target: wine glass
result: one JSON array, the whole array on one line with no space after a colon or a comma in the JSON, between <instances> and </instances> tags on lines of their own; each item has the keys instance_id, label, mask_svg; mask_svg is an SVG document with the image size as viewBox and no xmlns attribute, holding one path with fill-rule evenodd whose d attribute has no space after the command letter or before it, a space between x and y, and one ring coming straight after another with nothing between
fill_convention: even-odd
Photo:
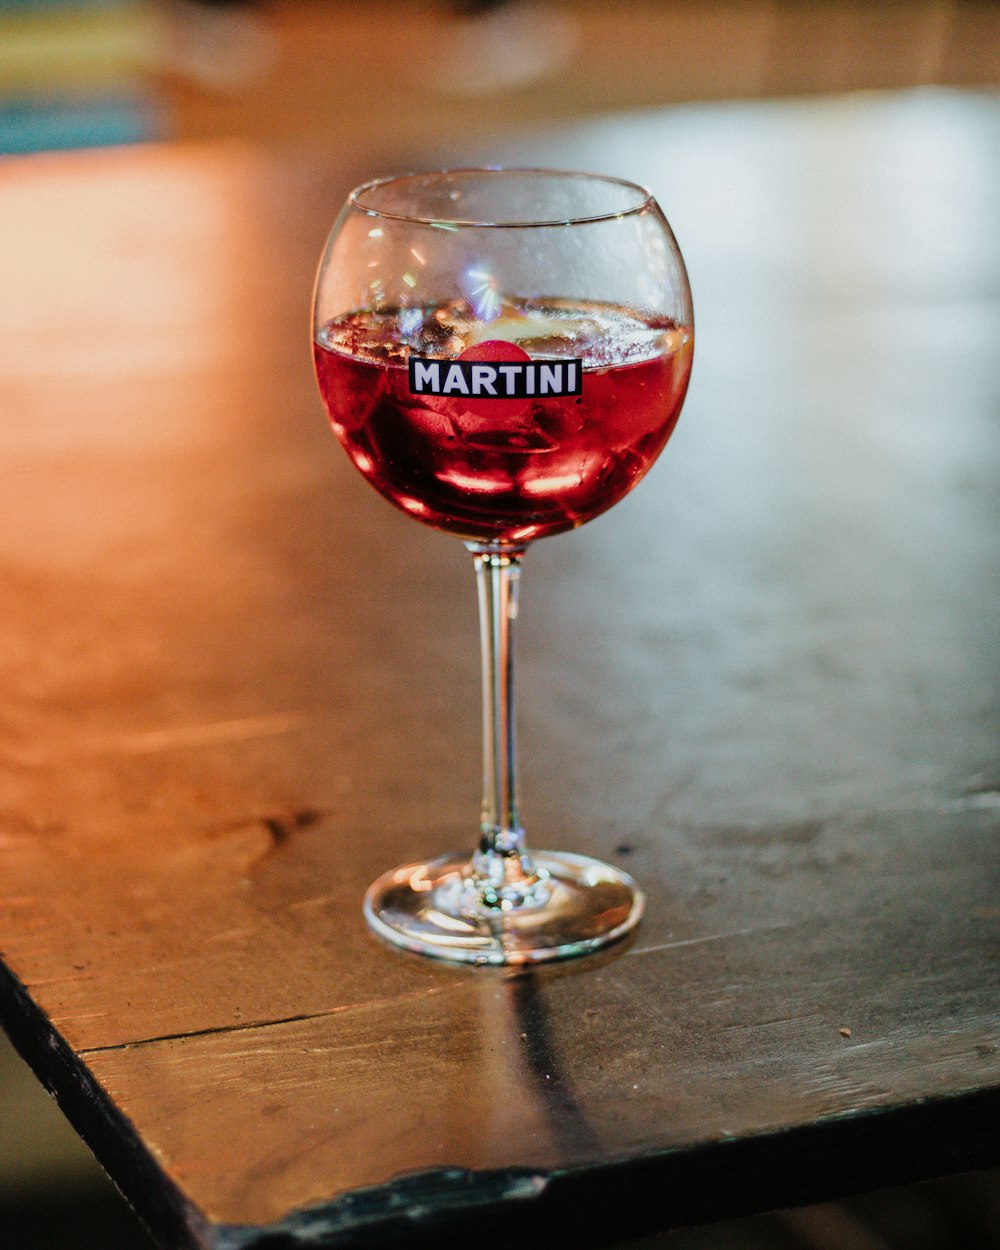
<instances>
[{"instance_id":1,"label":"wine glass","mask_svg":"<svg viewBox=\"0 0 1000 1250\"><path fill-rule=\"evenodd\" d=\"M421 522L461 537L475 559L481 624L484 762L484 789L478 850L408 864L387 872L370 887L363 906L368 923L380 936L412 952L475 964L518 964L581 955L619 940L641 919L645 898L628 873L578 853L526 850L517 797L512 647L521 561L529 542L582 525L617 502L646 474L674 428L686 392L693 350L692 307L684 264L669 225L649 191L618 178L542 169L460 169L374 180L353 191L333 228L319 268L314 297L314 358L319 387L335 433L357 468L387 500Z\"/></svg>"}]
</instances>

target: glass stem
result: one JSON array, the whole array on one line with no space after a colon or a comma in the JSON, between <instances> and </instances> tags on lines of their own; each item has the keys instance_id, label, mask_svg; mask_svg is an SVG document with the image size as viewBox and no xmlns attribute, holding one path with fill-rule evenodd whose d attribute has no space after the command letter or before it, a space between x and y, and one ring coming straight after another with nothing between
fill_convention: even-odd
<instances>
[{"instance_id":1,"label":"glass stem","mask_svg":"<svg viewBox=\"0 0 1000 1250\"><path fill-rule=\"evenodd\" d=\"M538 879L524 846L524 831L518 813L516 763L513 642L521 561L525 548L501 548L469 544L474 556L479 598L483 705L483 796L479 847L473 859L473 872L485 902L492 906L520 904Z\"/></svg>"}]
</instances>

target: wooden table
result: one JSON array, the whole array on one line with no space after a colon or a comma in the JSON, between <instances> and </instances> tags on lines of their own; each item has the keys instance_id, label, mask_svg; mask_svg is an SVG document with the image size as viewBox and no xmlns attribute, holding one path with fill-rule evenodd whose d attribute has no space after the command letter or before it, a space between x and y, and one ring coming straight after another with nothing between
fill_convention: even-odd
<instances>
[{"instance_id":1,"label":"wooden table","mask_svg":"<svg viewBox=\"0 0 1000 1250\"><path fill-rule=\"evenodd\" d=\"M604 519L528 553L520 645L524 810L534 844L585 850L629 866L649 892L649 913L631 945L589 960L520 975L450 968L388 950L367 933L358 908L366 883L391 864L471 843L478 799L477 653L472 574L462 546L398 516L361 482L326 431L309 370L305 313L313 263L348 184L380 167L321 169L237 146L169 146L11 161L0 167L1 274L0 651L0 1008L6 1029L165 1247L447 1245L449 1233L492 1246L524 1234L571 1246L1000 1161L996 868L1000 778L997 768L1000 445L996 348L1000 316L1000 102L989 96L919 93L636 115L525 138L502 154L641 175L656 188L689 258L700 325L694 384L675 439L643 487Z\"/></svg>"}]
</instances>

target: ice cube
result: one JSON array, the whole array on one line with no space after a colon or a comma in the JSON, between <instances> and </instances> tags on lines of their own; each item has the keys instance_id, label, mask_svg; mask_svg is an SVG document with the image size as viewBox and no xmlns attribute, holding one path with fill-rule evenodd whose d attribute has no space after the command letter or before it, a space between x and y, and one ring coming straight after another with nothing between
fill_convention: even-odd
<instances>
[{"instance_id":1,"label":"ice cube","mask_svg":"<svg viewBox=\"0 0 1000 1250\"><path fill-rule=\"evenodd\" d=\"M546 405L533 405L530 414L530 422L554 445L577 434L583 429L584 423L581 405L570 398L557 403L550 403Z\"/></svg>"},{"instance_id":2,"label":"ice cube","mask_svg":"<svg viewBox=\"0 0 1000 1250\"><path fill-rule=\"evenodd\" d=\"M587 346L599 331L599 327L593 319L586 317L564 318L556 319L537 312L518 316L506 315L475 329L475 343L491 338L515 343L533 357L563 357L583 354Z\"/></svg>"}]
</instances>

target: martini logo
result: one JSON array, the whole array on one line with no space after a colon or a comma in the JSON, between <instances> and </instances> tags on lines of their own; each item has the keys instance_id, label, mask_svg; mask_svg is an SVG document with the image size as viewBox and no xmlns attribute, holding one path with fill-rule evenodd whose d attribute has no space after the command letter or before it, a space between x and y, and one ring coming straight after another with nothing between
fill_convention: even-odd
<instances>
[{"instance_id":1,"label":"martini logo","mask_svg":"<svg viewBox=\"0 0 1000 1250\"><path fill-rule=\"evenodd\" d=\"M483 402L539 399L581 395L584 364L579 357L547 361L536 361L515 344L498 340L489 340L469 348L453 361L410 356L409 364L409 388L411 394L461 398Z\"/></svg>"}]
</instances>

